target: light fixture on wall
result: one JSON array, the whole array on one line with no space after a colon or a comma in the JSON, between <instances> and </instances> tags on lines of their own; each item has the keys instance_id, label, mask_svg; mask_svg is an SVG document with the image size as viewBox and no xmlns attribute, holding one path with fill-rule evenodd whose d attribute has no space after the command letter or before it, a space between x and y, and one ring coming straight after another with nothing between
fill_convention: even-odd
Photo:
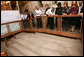
<instances>
[{"instance_id":1,"label":"light fixture on wall","mask_svg":"<svg viewBox=\"0 0 84 57\"><path fill-rule=\"evenodd\" d=\"M9 1L5 2L7 3L11 2Z\"/></svg>"},{"instance_id":2,"label":"light fixture on wall","mask_svg":"<svg viewBox=\"0 0 84 57\"><path fill-rule=\"evenodd\" d=\"M1 10L10 10L11 9L10 2L11 1L1 1Z\"/></svg>"},{"instance_id":3,"label":"light fixture on wall","mask_svg":"<svg viewBox=\"0 0 84 57\"><path fill-rule=\"evenodd\" d=\"M10 2L11 1L1 1L1 4L7 3L6 4Z\"/></svg>"}]
</instances>

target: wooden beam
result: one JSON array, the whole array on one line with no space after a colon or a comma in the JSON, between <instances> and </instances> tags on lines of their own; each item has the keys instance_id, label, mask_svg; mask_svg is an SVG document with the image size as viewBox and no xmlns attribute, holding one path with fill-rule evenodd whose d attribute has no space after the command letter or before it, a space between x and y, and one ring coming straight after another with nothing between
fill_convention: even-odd
<instances>
[{"instance_id":1,"label":"wooden beam","mask_svg":"<svg viewBox=\"0 0 84 57\"><path fill-rule=\"evenodd\" d=\"M81 38L81 32L83 36L82 30L84 29L82 29L83 23L83 18L81 22L80 34L76 34L62 31L62 17L77 17L82 15L62 15L58 16L56 15L54 16L50 16L53 17L58 17L58 30L57 31L47 30L46 27L46 17L48 16L44 16L40 17L43 18L43 29L42 30L34 29L33 30L32 19L30 19L30 21L31 29L24 30L26 29L22 28L24 27L23 22L23 20L20 20L6 23L0 25L5 25L6 24L7 25L8 33L4 35L1 35L1 38L6 37L10 35L12 35L19 32L24 31L29 31L33 32L33 31L37 32L41 32L54 34L59 35L70 37L79 38ZM9 26L10 23L15 23L16 22L20 22L20 26L22 27L19 27L23 29L13 32L11 32ZM33 19L37 19L35 18L37 17L33 18ZM49 15L48 17L50 17ZM27 20L26 18L25 20ZM82 38L83 40L83 37Z\"/></svg>"}]
</instances>

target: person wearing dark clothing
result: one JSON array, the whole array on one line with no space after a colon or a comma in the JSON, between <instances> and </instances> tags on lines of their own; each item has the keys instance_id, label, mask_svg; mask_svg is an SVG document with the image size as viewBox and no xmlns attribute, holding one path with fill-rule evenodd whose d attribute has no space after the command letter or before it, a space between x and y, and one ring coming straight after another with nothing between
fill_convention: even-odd
<instances>
[{"instance_id":1,"label":"person wearing dark clothing","mask_svg":"<svg viewBox=\"0 0 84 57\"><path fill-rule=\"evenodd\" d=\"M34 16L33 13L29 13L27 17L28 18L30 19L31 17L31 19L35 17Z\"/></svg>"},{"instance_id":2,"label":"person wearing dark clothing","mask_svg":"<svg viewBox=\"0 0 84 57\"><path fill-rule=\"evenodd\" d=\"M33 19L34 17L33 13L32 13L30 9L27 17L27 18L32 19L33 28L34 26L35 28L35 20Z\"/></svg>"},{"instance_id":3,"label":"person wearing dark clothing","mask_svg":"<svg viewBox=\"0 0 84 57\"><path fill-rule=\"evenodd\" d=\"M29 14L28 9L26 6L25 13L28 14L28 12Z\"/></svg>"},{"instance_id":4,"label":"person wearing dark clothing","mask_svg":"<svg viewBox=\"0 0 84 57\"><path fill-rule=\"evenodd\" d=\"M79 26L78 22L79 23L80 23L80 19L77 17L69 17L72 19L70 19L71 31L74 32L76 28L77 30ZM78 14L78 10L79 8L77 2L78 1L72 1L71 10L71 11L70 15L74 15Z\"/></svg>"},{"instance_id":5,"label":"person wearing dark clothing","mask_svg":"<svg viewBox=\"0 0 84 57\"><path fill-rule=\"evenodd\" d=\"M55 13L57 15L62 15L63 11L63 7L62 9L61 4L62 3L58 2L57 7Z\"/></svg>"},{"instance_id":6,"label":"person wearing dark clothing","mask_svg":"<svg viewBox=\"0 0 84 57\"><path fill-rule=\"evenodd\" d=\"M64 31L68 31L69 27L70 23L69 25L70 17L63 17L62 20L63 20L63 24L61 25L63 25L63 29ZM68 6L68 2L65 1L63 4L63 15L69 15L70 13L70 7Z\"/></svg>"},{"instance_id":7,"label":"person wearing dark clothing","mask_svg":"<svg viewBox=\"0 0 84 57\"><path fill-rule=\"evenodd\" d=\"M58 2L57 7L55 13L55 15L62 15L63 13L63 7L62 9L61 4L62 3ZM57 17L56 19L56 29L57 27Z\"/></svg>"},{"instance_id":8,"label":"person wearing dark clothing","mask_svg":"<svg viewBox=\"0 0 84 57\"><path fill-rule=\"evenodd\" d=\"M70 13L70 7L68 6L64 7L63 8L63 13L65 13L67 15L71 14Z\"/></svg>"},{"instance_id":9,"label":"person wearing dark clothing","mask_svg":"<svg viewBox=\"0 0 84 57\"><path fill-rule=\"evenodd\" d=\"M56 8L56 10L55 14L58 15L62 15L63 11L63 8L61 6L60 8Z\"/></svg>"},{"instance_id":10,"label":"person wearing dark clothing","mask_svg":"<svg viewBox=\"0 0 84 57\"><path fill-rule=\"evenodd\" d=\"M23 20L24 29L30 29L31 27L30 26L30 22L31 21L27 20L27 17L28 15L24 12L23 16L22 14ZM25 18L26 20L24 20Z\"/></svg>"}]
</instances>

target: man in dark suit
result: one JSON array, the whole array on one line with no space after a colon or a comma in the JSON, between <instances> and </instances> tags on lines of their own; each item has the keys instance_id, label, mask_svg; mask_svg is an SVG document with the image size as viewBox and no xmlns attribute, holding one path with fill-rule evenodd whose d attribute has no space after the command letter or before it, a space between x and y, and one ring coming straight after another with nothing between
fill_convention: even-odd
<instances>
[{"instance_id":1,"label":"man in dark suit","mask_svg":"<svg viewBox=\"0 0 84 57\"><path fill-rule=\"evenodd\" d=\"M63 11L63 7L62 9L61 4L62 3L58 2L57 7L55 13L57 15L62 15Z\"/></svg>"},{"instance_id":2,"label":"man in dark suit","mask_svg":"<svg viewBox=\"0 0 84 57\"><path fill-rule=\"evenodd\" d=\"M27 17L27 18L31 19L34 18L33 12L32 14L30 10Z\"/></svg>"},{"instance_id":3,"label":"man in dark suit","mask_svg":"<svg viewBox=\"0 0 84 57\"><path fill-rule=\"evenodd\" d=\"M34 15L31 11L30 9L27 17L28 19L32 19L33 28L34 26L35 28L35 24Z\"/></svg>"},{"instance_id":4,"label":"man in dark suit","mask_svg":"<svg viewBox=\"0 0 84 57\"><path fill-rule=\"evenodd\" d=\"M58 2L57 7L55 13L55 15L62 15L63 13L63 7L62 9L61 4L62 3ZM56 29L57 27L57 17L56 19Z\"/></svg>"}]
</instances>

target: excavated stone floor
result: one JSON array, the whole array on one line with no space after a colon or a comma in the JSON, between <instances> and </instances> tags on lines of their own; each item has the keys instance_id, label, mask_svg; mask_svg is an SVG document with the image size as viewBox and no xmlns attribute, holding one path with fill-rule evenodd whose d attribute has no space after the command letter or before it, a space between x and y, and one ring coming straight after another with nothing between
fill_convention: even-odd
<instances>
[{"instance_id":1,"label":"excavated stone floor","mask_svg":"<svg viewBox=\"0 0 84 57\"><path fill-rule=\"evenodd\" d=\"M83 56L83 45L79 39L75 39L64 37L53 35L41 33L29 33L21 32L23 33L18 33L20 34L15 35L16 39L12 38L8 41L8 45L7 50L8 56ZM1 46L3 46L2 44Z\"/></svg>"}]
</instances>

